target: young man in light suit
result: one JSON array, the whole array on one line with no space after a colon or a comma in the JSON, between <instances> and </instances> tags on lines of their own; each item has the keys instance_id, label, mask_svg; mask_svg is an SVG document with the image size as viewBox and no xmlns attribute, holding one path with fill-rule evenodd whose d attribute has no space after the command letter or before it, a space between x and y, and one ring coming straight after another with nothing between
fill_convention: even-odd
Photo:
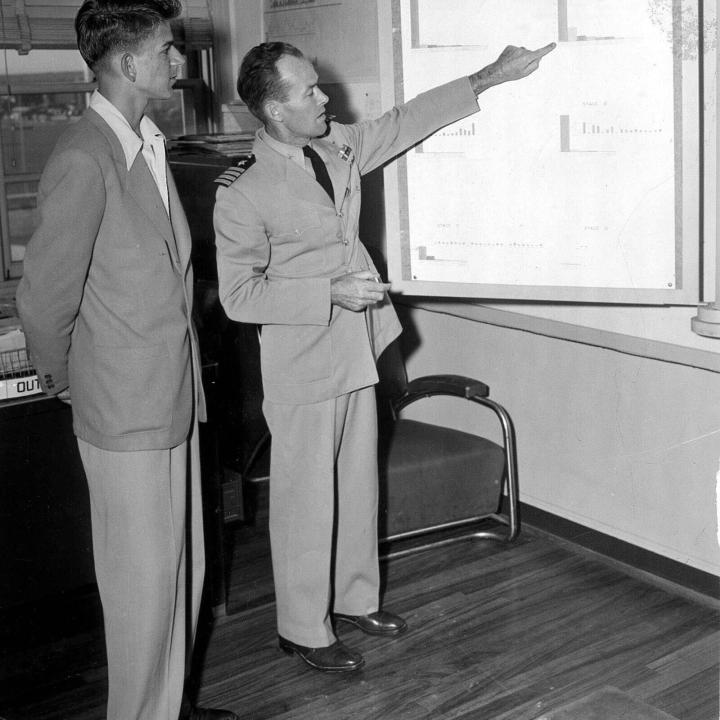
<instances>
[{"instance_id":1,"label":"young man in light suit","mask_svg":"<svg viewBox=\"0 0 720 720\"><path fill-rule=\"evenodd\" d=\"M254 143L254 164L227 174L216 200L215 223L221 301L230 319L262 325L261 358L264 398L263 410L272 436L270 479L270 531L280 647L321 671L353 671L363 666L363 657L336 640L333 619L351 624L370 634L395 636L407 629L403 618L380 609L377 539L377 426L374 390L377 358L401 329L377 272L358 236L361 175L375 169L444 125L478 111L477 95L491 86L530 75L555 44L534 52L508 46L496 61L479 72L430 91L372 121L346 125L330 122L323 109L329 98L320 90L315 69L296 47L282 43L265 43L251 50L242 61L237 92L263 124Z\"/></svg>"},{"instance_id":2,"label":"young man in light suit","mask_svg":"<svg viewBox=\"0 0 720 720\"><path fill-rule=\"evenodd\" d=\"M89 486L95 568L104 613L109 681L107 717L113 720L233 720L235 713L192 707L184 696L187 662L197 623L204 571L197 422L205 416L197 343L191 319L193 279L190 263L191 240L187 222L167 165L162 134L144 113L148 100L171 98L173 84L184 59L174 46L169 21L181 12L178 0L87 0L78 11L76 22L79 50L99 81L86 114L62 135L44 170L39 189L40 224L28 246L17 301L32 358L45 391L73 405L73 425Z\"/></svg>"}]
</instances>

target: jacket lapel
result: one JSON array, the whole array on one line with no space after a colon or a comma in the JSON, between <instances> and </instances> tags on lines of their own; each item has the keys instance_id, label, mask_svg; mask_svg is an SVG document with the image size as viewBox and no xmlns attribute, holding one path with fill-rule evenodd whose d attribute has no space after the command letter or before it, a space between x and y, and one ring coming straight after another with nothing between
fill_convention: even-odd
<instances>
[{"instance_id":1,"label":"jacket lapel","mask_svg":"<svg viewBox=\"0 0 720 720\"><path fill-rule=\"evenodd\" d=\"M96 127L105 137L108 141L112 149L112 153L115 164L122 168L125 173L127 172L126 165L125 156L123 152L121 144L114 131L96 111L90 108L85 111L84 117ZM123 173L120 177L124 177Z\"/></svg>"},{"instance_id":2,"label":"jacket lapel","mask_svg":"<svg viewBox=\"0 0 720 720\"><path fill-rule=\"evenodd\" d=\"M340 208L347 190L350 186L351 170L351 162L341 159L338 154L338 147L333 143L321 140L314 143L315 146L325 163L332 181L336 201L336 205Z\"/></svg>"},{"instance_id":3,"label":"jacket lapel","mask_svg":"<svg viewBox=\"0 0 720 720\"><path fill-rule=\"evenodd\" d=\"M285 177L291 194L302 201L334 208L334 203L325 190L310 174L294 162L286 158L286 172Z\"/></svg>"},{"instance_id":4,"label":"jacket lapel","mask_svg":"<svg viewBox=\"0 0 720 720\"><path fill-rule=\"evenodd\" d=\"M106 137L112 148L114 161L118 170L119 177L125 178L125 189L148 218L161 236L165 243L174 267L180 270L180 264L178 252L173 234L173 229L156 184L140 151L137 155L131 169L127 171L125 156L120 142L112 129L97 112L89 108L85 115Z\"/></svg>"},{"instance_id":5,"label":"jacket lapel","mask_svg":"<svg viewBox=\"0 0 720 720\"><path fill-rule=\"evenodd\" d=\"M171 223L158 189L141 152L139 152L128 174L128 180L127 191L148 217L165 242L174 266L180 270L180 261Z\"/></svg>"},{"instance_id":6,"label":"jacket lapel","mask_svg":"<svg viewBox=\"0 0 720 720\"><path fill-rule=\"evenodd\" d=\"M170 216L171 229L177 249L180 270L183 274L187 273L190 263L192 247L191 235L185 212L180 199L169 165L167 168L167 176Z\"/></svg>"}]
</instances>

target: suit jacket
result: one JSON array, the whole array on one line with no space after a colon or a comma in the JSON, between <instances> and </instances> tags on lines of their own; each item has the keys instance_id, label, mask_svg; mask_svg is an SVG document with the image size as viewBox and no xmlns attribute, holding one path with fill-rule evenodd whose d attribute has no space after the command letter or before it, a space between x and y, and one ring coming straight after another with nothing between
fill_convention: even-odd
<instances>
[{"instance_id":1,"label":"suit jacket","mask_svg":"<svg viewBox=\"0 0 720 720\"><path fill-rule=\"evenodd\" d=\"M330 279L344 273L375 268L358 235L361 195L360 178L441 127L477 111L477 100L466 77L422 94L374 120L348 125L331 123L329 135L312 143L325 162L334 187L335 203L307 172L264 142L260 131L254 145L255 162L233 184L218 189L214 216L217 250L220 299L230 319L262 324L261 363L265 398L274 402L297 404L323 401L377 382L375 361L385 347L400 333L400 325L390 302L357 313L330 304Z\"/></svg>"},{"instance_id":2,"label":"suit jacket","mask_svg":"<svg viewBox=\"0 0 720 720\"><path fill-rule=\"evenodd\" d=\"M195 410L200 420L205 419L197 344L191 319L193 277L190 262L191 241L187 221L168 169L169 217L142 153L138 154L129 172L120 142L110 127L92 108L60 138L44 170L39 187L40 223L27 248L22 279L18 287L17 302L32 359L44 390L53 395L69 386L72 400L74 431L79 437L98 447L121 451L172 448L187 439Z\"/></svg>"}]
</instances>

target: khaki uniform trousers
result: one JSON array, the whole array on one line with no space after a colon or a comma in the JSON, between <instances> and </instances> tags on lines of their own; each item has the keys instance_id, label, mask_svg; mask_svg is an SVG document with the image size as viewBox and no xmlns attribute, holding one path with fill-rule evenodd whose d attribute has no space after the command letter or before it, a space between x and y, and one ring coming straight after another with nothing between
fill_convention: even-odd
<instances>
[{"instance_id":1,"label":"khaki uniform trousers","mask_svg":"<svg viewBox=\"0 0 720 720\"><path fill-rule=\"evenodd\" d=\"M196 424L191 438L177 447L166 450L120 452L104 450L77 439L89 486L95 570L103 609L108 663L108 720L178 720L185 678L199 611L204 571L204 556L198 436Z\"/></svg>"},{"instance_id":2,"label":"khaki uniform trousers","mask_svg":"<svg viewBox=\"0 0 720 720\"><path fill-rule=\"evenodd\" d=\"M374 387L369 387L323 402L304 405L288 405L264 401L263 410L272 435L270 481L269 524L275 589L278 633L292 642L309 647L326 647L335 641L330 610L348 614L366 614L377 610L379 601L379 578L377 532L378 480L377 451L377 418Z\"/></svg>"}]
</instances>

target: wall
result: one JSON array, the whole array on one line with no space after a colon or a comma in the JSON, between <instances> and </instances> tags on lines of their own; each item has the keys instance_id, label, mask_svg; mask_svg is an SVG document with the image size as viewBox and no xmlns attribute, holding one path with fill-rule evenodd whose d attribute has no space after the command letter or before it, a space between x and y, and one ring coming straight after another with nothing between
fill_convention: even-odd
<instances>
[{"instance_id":1,"label":"wall","mask_svg":"<svg viewBox=\"0 0 720 720\"><path fill-rule=\"evenodd\" d=\"M218 131L234 131L236 127L226 127L229 118L234 117L227 105L239 101L236 89L237 73L243 56L252 47L263 41L263 17L261 0L209 0L213 23L216 82L216 105L221 112L218 117L219 123ZM241 117L245 119L246 112Z\"/></svg>"},{"instance_id":2,"label":"wall","mask_svg":"<svg viewBox=\"0 0 720 720\"><path fill-rule=\"evenodd\" d=\"M715 482L720 444L720 373L625 354L606 349L499 327L421 309L402 307L410 377L433 372L454 373L478 378L489 384L492 397L505 406L516 424L521 501L705 571L720 575L720 556L718 552ZM475 408L449 400L421 403L413 416L472 431L494 432L494 424L480 422Z\"/></svg>"}]
</instances>

